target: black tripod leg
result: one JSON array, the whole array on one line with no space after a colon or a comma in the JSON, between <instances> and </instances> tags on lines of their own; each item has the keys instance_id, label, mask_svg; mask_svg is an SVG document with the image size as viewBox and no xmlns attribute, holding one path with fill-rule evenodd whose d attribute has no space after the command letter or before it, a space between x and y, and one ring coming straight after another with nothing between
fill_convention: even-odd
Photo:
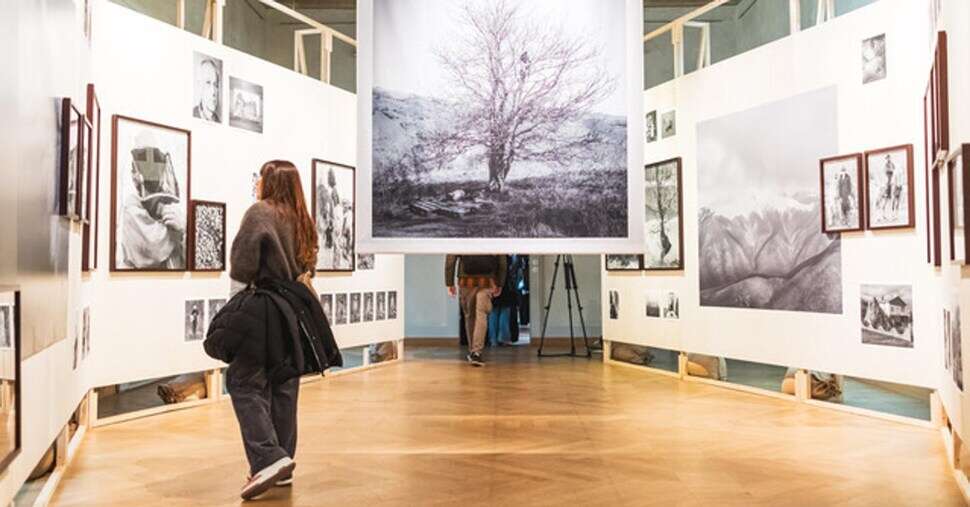
<instances>
[{"instance_id":1,"label":"black tripod leg","mask_svg":"<svg viewBox=\"0 0 970 507\"><path fill-rule=\"evenodd\" d=\"M574 265L570 264L571 275L572 279L572 285L578 309L581 326L583 334L584 345L586 349L586 356L591 358L592 354L590 347L587 329L585 324L585 320L580 295L579 288L574 269Z\"/></svg>"},{"instance_id":2,"label":"black tripod leg","mask_svg":"<svg viewBox=\"0 0 970 507\"><path fill-rule=\"evenodd\" d=\"M550 310L555 292L556 281L560 266L560 262L563 256L557 256L548 299L544 311L543 321L540 342L540 344L537 352L538 356L542 356Z\"/></svg>"},{"instance_id":3,"label":"black tripod leg","mask_svg":"<svg viewBox=\"0 0 970 507\"><path fill-rule=\"evenodd\" d=\"M574 287L574 283L572 266L571 255L566 261L564 274L565 274L567 290L566 292L568 316L570 335L570 355L575 357L576 351L573 318L572 296Z\"/></svg>"}]
</instances>

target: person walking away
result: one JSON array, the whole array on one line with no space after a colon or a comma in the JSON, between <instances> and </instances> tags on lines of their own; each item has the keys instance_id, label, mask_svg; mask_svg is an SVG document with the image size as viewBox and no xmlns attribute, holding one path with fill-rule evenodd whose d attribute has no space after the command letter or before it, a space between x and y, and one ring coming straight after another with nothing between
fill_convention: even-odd
<instances>
[{"instance_id":1,"label":"person walking away","mask_svg":"<svg viewBox=\"0 0 970 507\"><path fill-rule=\"evenodd\" d=\"M465 327L469 341L469 353L466 358L471 365L478 367L483 366L482 352L485 343L488 316L492 309L492 298L500 295L507 275L507 263L504 255L447 255L445 265L445 281L449 294L453 297L457 294L465 321Z\"/></svg>"},{"instance_id":2,"label":"person walking away","mask_svg":"<svg viewBox=\"0 0 970 507\"><path fill-rule=\"evenodd\" d=\"M252 285L261 280L303 281L314 273L318 237L314 224L308 213L298 170L291 162L275 160L263 165L257 185L259 200L247 210L232 246L230 278L238 284ZM230 363L226 375L227 386L239 425L251 474L242 488L241 497L247 501L275 486L291 485L297 439L297 406L300 379L298 375L277 383L270 372L275 370L266 359L271 353L245 354L243 349ZM282 337L268 336L266 350L277 346ZM283 363L293 360L284 356Z\"/></svg>"}]
</instances>

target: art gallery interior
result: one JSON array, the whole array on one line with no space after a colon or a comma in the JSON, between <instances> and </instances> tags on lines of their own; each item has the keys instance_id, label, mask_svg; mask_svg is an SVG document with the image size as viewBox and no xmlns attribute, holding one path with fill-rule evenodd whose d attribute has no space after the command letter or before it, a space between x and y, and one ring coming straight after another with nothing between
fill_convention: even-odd
<instances>
[{"instance_id":1,"label":"art gallery interior","mask_svg":"<svg viewBox=\"0 0 970 507\"><path fill-rule=\"evenodd\" d=\"M318 240L312 290L343 363L301 378L294 482L259 495L264 505L843 505L970 505L970 400L965 395L961 310L970 310L970 139L970 33L970 3L965 0L12 0L0 18L0 311L0 504L22 506L155 505L237 505L249 470L224 363L207 352L214 320L232 309L239 286L231 278L237 232L264 189L259 170L267 160L290 160L298 171ZM446 255L507 255L506 283L491 305L483 368L470 364L462 300L446 290Z\"/></svg>"}]
</instances>

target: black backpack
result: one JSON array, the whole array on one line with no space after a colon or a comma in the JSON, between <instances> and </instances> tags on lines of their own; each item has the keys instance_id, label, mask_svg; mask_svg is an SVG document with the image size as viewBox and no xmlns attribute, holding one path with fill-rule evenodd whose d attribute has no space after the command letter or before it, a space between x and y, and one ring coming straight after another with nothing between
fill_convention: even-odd
<instances>
[{"instance_id":1,"label":"black backpack","mask_svg":"<svg viewBox=\"0 0 970 507\"><path fill-rule=\"evenodd\" d=\"M460 258L463 274L475 276L492 275L497 274L498 266L498 260L497 256L491 255L477 255L475 256L461 256Z\"/></svg>"}]
</instances>

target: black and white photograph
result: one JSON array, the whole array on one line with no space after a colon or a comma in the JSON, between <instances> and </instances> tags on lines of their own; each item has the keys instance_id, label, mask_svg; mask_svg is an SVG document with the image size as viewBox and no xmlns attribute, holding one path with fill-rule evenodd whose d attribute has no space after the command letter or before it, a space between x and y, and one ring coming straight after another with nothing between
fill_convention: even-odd
<instances>
[{"instance_id":1,"label":"black and white photograph","mask_svg":"<svg viewBox=\"0 0 970 507\"><path fill-rule=\"evenodd\" d=\"M663 296L661 310L661 316L663 319L676 320L680 318L679 296L676 292L668 290L662 292Z\"/></svg>"},{"instance_id":2,"label":"black and white photograph","mask_svg":"<svg viewBox=\"0 0 970 507\"><path fill-rule=\"evenodd\" d=\"M852 154L827 158L820 160L821 200L823 205L822 216L822 231L827 233L857 231L864 229L862 200L863 196L862 175L862 154Z\"/></svg>"},{"instance_id":3,"label":"black and white photograph","mask_svg":"<svg viewBox=\"0 0 970 507\"><path fill-rule=\"evenodd\" d=\"M369 270L375 269L375 265L376 261L375 254L357 254L357 262L356 269L360 271Z\"/></svg>"},{"instance_id":4,"label":"black and white photograph","mask_svg":"<svg viewBox=\"0 0 970 507\"><path fill-rule=\"evenodd\" d=\"M353 271L355 267L355 168L319 160L313 160L312 175L314 189L312 197L313 214L318 234L319 248L316 270L321 271Z\"/></svg>"},{"instance_id":5,"label":"black and white photograph","mask_svg":"<svg viewBox=\"0 0 970 507\"><path fill-rule=\"evenodd\" d=\"M375 296L373 292L368 292L363 294L363 315L362 322L374 322L374 310Z\"/></svg>"},{"instance_id":6,"label":"black and white photograph","mask_svg":"<svg viewBox=\"0 0 970 507\"><path fill-rule=\"evenodd\" d=\"M184 340L187 342L196 341L200 341L204 339L206 323L205 309L206 303L204 300L189 300L185 302L184 329Z\"/></svg>"},{"instance_id":7,"label":"black and white photograph","mask_svg":"<svg viewBox=\"0 0 970 507\"><path fill-rule=\"evenodd\" d=\"M87 357L89 355L91 348L91 330L90 307L84 307L81 313L81 355L82 359Z\"/></svg>"},{"instance_id":8,"label":"black and white photograph","mask_svg":"<svg viewBox=\"0 0 970 507\"><path fill-rule=\"evenodd\" d=\"M188 269L187 218L189 197L191 133L186 130L116 115L113 119L114 147L112 172L111 271L184 271Z\"/></svg>"},{"instance_id":9,"label":"black and white photograph","mask_svg":"<svg viewBox=\"0 0 970 507\"><path fill-rule=\"evenodd\" d=\"M13 347L14 339L14 314L12 305L0 305L0 348L5 349L9 349Z\"/></svg>"},{"instance_id":10,"label":"black and white photograph","mask_svg":"<svg viewBox=\"0 0 970 507\"><path fill-rule=\"evenodd\" d=\"M951 336L952 338L951 329L951 310L945 306L942 311L943 315L942 321L944 352L944 366L946 371L951 371Z\"/></svg>"},{"instance_id":11,"label":"black and white photograph","mask_svg":"<svg viewBox=\"0 0 970 507\"><path fill-rule=\"evenodd\" d=\"M657 110L648 112L645 117L646 125L646 142L649 143L655 142L657 139L658 126L657 123Z\"/></svg>"},{"instance_id":12,"label":"black and white photograph","mask_svg":"<svg viewBox=\"0 0 970 507\"><path fill-rule=\"evenodd\" d=\"M661 318L661 291L658 289L649 289L645 291L645 316L649 318Z\"/></svg>"},{"instance_id":13,"label":"black and white photograph","mask_svg":"<svg viewBox=\"0 0 970 507\"><path fill-rule=\"evenodd\" d=\"M638 254L607 254L605 257L605 265L607 271L640 271L643 267L643 263L642 256Z\"/></svg>"},{"instance_id":14,"label":"black and white photograph","mask_svg":"<svg viewBox=\"0 0 970 507\"><path fill-rule=\"evenodd\" d=\"M619 320L620 300L620 296L619 291L615 290L610 290L608 294L609 302L609 316L610 320Z\"/></svg>"},{"instance_id":15,"label":"black and white photograph","mask_svg":"<svg viewBox=\"0 0 970 507\"><path fill-rule=\"evenodd\" d=\"M334 312L333 314L334 306L334 299L333 294L321 294L320 297L321 306L324 314L332 325L334 321Z\"/></svg>"},{"instance_id":16,"label":"black and white photograph","mask_svg":"<svg viewBox=\"0 0 970 507\"><path fill-rule=\"evenodd\" d=\"M193 106L192 111L193 117L210 122L221 123L223 115L223 96L222 92L223 84L223 60L198 52L194 52L193 58L194 80Z\"/></svg>"},{"instance_id":17,"label":"black and white photograph","mask_svg":"<svg viewBox=\"0 0 970 507\"><path fill-rule=\"evenodd\" d=\"M904 145L865 152L866 180L866 218L869 229L911 228L915 225L913 173L913 152L912 145Z\"/></svg>"},{"instance_id":18,"label":"black and white photograph","mask_svg":"<svg viewBox=\"0 0 970 507\"><path fill-rule=\"evenodd\" d=\"M950 356L949 361L952 378L957 387L962 391L964 387L963 380L962 345L962 335L960 313L960 308L957 303L950 312L949 317L949 340L950 344L948 348Z\"/></svg>"},{"instance_id":19,"label":"black and white photograph","mask_svg":"<svg viewBox=\"0 0 970 507\"><path fill-rule=\"evenodd\" d=\"M391 320L397 319L398 315L397 295L397 291L388 291L387 295L388 301L388 319Z\"/></svg>"},{"instance_id":20,"label":"black and white photograph","mask_svg":"<svg viewBox=\"0 0 970 507\"><path fill-rule=\"evenodd\" d=\"M59 137L60 136L58 176L59 180L58 191L58 214L71 219L78 219L82 216L78 201L81 191L79 178L83 155L83 147L82 143L85 123L82 115L69 98L60 99Z\"/></svg>"},{"instance_id":21,"label":"black and white photograph","mask_svg":"<svg viewBox=\"0 0 970 507\"><path fill-rule=\"evenodd\" d=\"M645 251L643 262L645 270L678 270L683 268L683 225L681 219L682 212L681 159L677 158L645 166L644 171L645 213Z\"/></svg>"},{"instance_id":22,"label":"black and white photograph","mask_svg":"<svg viewBox=\"0 0 970 507\"><path fill-rule=\"evenodd\" d=\"M348 323L349 307L348 294L336 294L334 300L334 325L343 325Z\"/></svg>"},{"instance_id":23,"label":"black and white photograph","mask_svg":"<svg viewBox=\"0 0 970 507\"><path fill-rule=\"evenodd\" d=\"M811 168L817 161L838 151L837 88L829 87L698 123L697 130L699 233L698 251L700 302L701 307L723 307L839 314L843 311L841 245L839 236L823 234L819 225L821 210L818 175Z\"/></svg>"},{"instance_id":24,"label":"black and white photograph","mask_svg":"<svg viewBox=\"0 0 970 507\"><path fill-rule=\"evenodd\" d=\"M376 299L375 304L376 307L375 312L375 320L379 321L386 320L387 316L387 293L383 291L376 293L375 298Z\"/></svg>"},{"instance_id":25,"label":"black and white photograph","mask_svg":"<svg viewBox=\"0 0 970 507\"><path fill-rule=\"evenodd\" d=\"M913 348L914 344L913 323L913 298L911 285L886 285L862 284L860 288L862 343L867 344L909 348Z\"/></svg>"},{"instance_id":26,"label":"black and white photograph","mask_svg":"<svg viewBox=\"0 0 970 507\"><path fill-rule=\"evenodd\" d=\"M661 126L662 138L668 138L676 135L676 111L672 110L662 114L661 119Z\"/></svg>"},{"instance_id":27,"label":"black and white photograph","mask_svg":"<svg viewBox=\"0 0 970 507\"><path fill-rule=\"evenodd\" d=\"M225 259L226 255L226 211L225 204L205 201L192 201L190 207L190 226L191 242L190 246L191 270L196 271L223 271L226 267Z\"/></svg>"},{"instance_id":28,"label":"black and white photograph","mask_svg":"<svg viewBox=\"0 0 970 507\"><path fill-rule=\"evenodd\" d=\"M263 120L264 106L263 87L230 75L229 96L229 125L258 133L263 133Z\"/></svg>"},{"instance_id":29,"label":"black and white photograph","mask_svg":"<svg viewBox=\"0 0 970 507\"><path fill-rule=\"evenodd\" d=\"M209 299L207 302L208 307L207 308L206 331L208 331L208 327L216 316L228 302L227 299L221 298L217 298L213 299Z\"/></svg>"},{"instance_id":30,"label":"black and white photograph","mask_svg":"<svg viewBox=\"0 0 970 507\"><path fill-rule=\"evenodd\" d=\"M349 323L358 323L362 321L362 293L351 293L350 298Z\"/></svg>"},{"instance_id":31,"label":"black and white photograph","mask_svg":"<svg viewBox=\"0 0 970 507\"><path fill-rule=\"evenodd\" d=\"M862 78L864 84L884 79L887 75L886 56L886 36L883 34L866 39L862 41Z\"/></svg>"},{"instance_id":32,"label":"black and white photograph","mask_svg":"<svg viewBox=\"0 0 970 507\"><path fill-rule=\"evenodd\" d=\"M372 127L371 231L372 238L472 239L629 238L628 183L628 126L626 4L616 0L505 0L489 2L474 0L373 0L374 40Z\"/></svg>"}]
</instances>

